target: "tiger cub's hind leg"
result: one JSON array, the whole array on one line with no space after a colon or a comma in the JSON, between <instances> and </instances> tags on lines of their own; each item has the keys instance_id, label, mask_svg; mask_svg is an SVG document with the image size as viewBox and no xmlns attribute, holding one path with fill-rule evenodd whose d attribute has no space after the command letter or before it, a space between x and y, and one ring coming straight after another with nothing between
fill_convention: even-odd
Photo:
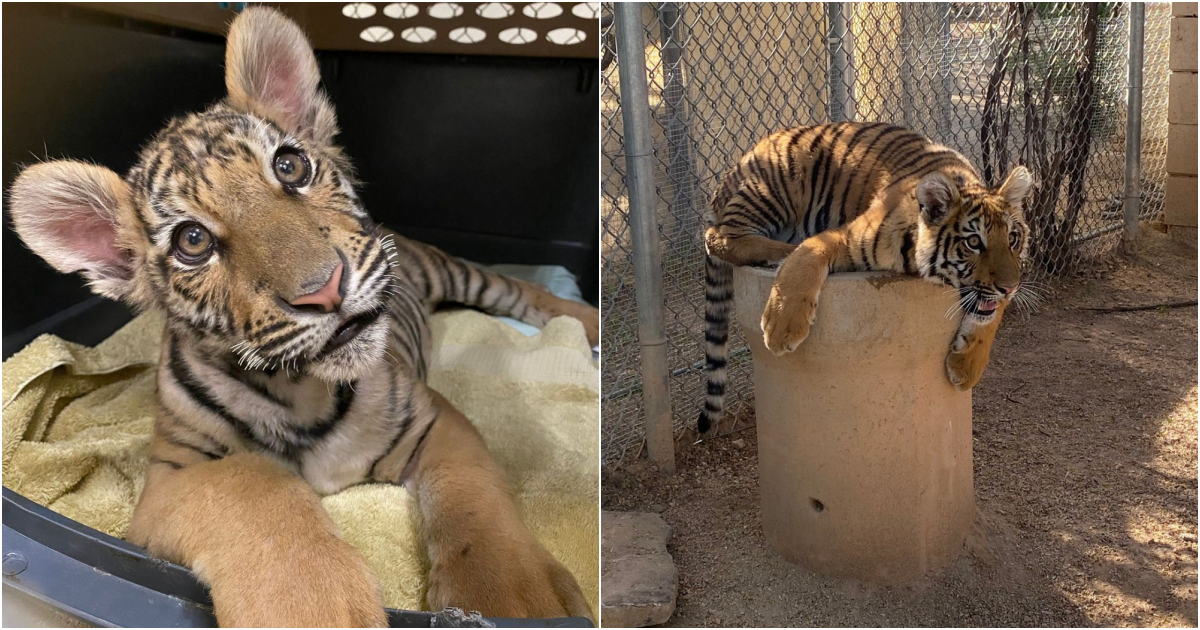
<instances>
[{"instance_id":1,"label":"tiger cub's hind leg","mask_svg":"<svg viewBox=\"0 0 1200 630\"><path fill-rule=\"evenodd\" d=\"M981 379L989 359L990 353L1006 304L1001 302L995 314L988 323L982 325L975 322L968 316L964 316L946 359L946 369L949 380L960 391L967 391L974 387Z\"/></svg>"},{"instance_id":2,"label":"tiger cub's hind leg","mask_svg":"<svg viewBox=\"0 0 1200 630\"><path fill-rule=\"evenodd\" d=\"M600 319L598 310L590 305L558 297L540 285L494 273L469 264L432 246L405 238L381 226L380 234L395 244L393 266L396 273L405 275L432 309L445 302L451 302L475 308L491 314L511 317L542 329L550 319L559 316L569 316L581 322L589 343L594 346L599 344Z\"/></svg>"},{"instance_id":3,"label":"tiger cub's hind leg","mask_svg":"<svg viewBox=\"0 0 1200 630\"><path fill-rule=\"evenodd\" d=\"M741 233L726 226L711 226L705 231L705 246L708 254L736 266L773 266L785 259L796 249L795 245L752 233Z\"/></svg>"}]
</instances>

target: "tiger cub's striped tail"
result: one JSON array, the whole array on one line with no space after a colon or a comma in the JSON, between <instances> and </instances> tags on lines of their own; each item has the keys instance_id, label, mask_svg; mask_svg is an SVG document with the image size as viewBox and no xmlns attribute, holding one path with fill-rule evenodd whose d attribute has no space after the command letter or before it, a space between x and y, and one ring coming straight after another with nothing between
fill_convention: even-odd
<instances>
[{"instance_id":1,"label":"tiger cub's striped tail","mask_svg":"<svg viewBox=\"0 0 1200 630\"><path fill-rule=\"evenodd\" d=\"M706 253L705 320L705 339L707 394L704 406L698 418L697 428L702 436L717 426L723 414L727 375L729 320L732 311L733 293L733 266L729 263Z\"/></svg>"}]
</instances>

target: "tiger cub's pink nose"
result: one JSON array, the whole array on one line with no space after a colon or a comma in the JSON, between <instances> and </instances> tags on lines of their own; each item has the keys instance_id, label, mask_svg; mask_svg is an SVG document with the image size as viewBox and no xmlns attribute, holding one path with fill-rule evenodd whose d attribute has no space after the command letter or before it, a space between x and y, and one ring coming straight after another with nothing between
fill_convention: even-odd
<instances>
[{"instance_id":1,"label":"tiger cub's pink nose","mask_svg":"<svg viewBox=\"0 0 1200 630\"><path fill-rule=\"evenodd\" d=\"M317 291L298 297L288 303L295 307L312 306L322 309L325 313L330 313L338 309L343 301L340 291L340 282L343 271L343 263L339 262L328 280L322 288Z\"/></svg>"}]
</instances>

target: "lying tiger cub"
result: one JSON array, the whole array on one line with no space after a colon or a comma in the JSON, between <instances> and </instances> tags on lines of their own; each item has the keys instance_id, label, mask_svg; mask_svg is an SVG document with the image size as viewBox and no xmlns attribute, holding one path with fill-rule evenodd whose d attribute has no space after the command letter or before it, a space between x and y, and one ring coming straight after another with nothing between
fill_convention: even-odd
<instances>
[{"instance_id":1,"label":"lying tiger cub","mask_svg":"<svg viewBox=\"0 0 1200 630\"><path fill-rule=\"evenodd\" d=\"M732 300L732 266L780 264L761 322L765 346L777 355L793 351L804 341L813 322L820 290L829 272L887 270L914 275L958 289L964 316L946 359L947 377L960 390L970 390L981 378L1002 313L1019 288L1029 231L1021 210L1033 181L1027 168L1018 165L997 188L988 188L965 157L912 131L883 123L835 123L780 131L762 140L726 173L706 216L706 356L709 395L697 421L700 433L707 433L722 416L726 381L728 322Z\"/></svg>"},{"instance_id":2,"label":"lying tiger cub","mask_svg":"<svg viewBox=\"0 0 1200 630\"><path fill-rule=\"evenodd\" d=\"M427 316L441 302L464 304L539 326L563 314L581 320L593 345L598 341L598 312L527 283L478 270L431 247L388 233L372 222L357 197L352 169L333 139L337 131L334 110L319 88L315 54L298 26L273 9L252 8L239 15L230 29L226 57L227 98L206 111L174 119L146 146L125 179L105 168L76 161L52 161L27 168L12 186L10 210L16 230L28 246L61 272L81 272L96 293L164 313L166 327L157 378L159 407L146 482L126 537L160 557L188 565L211 590L217 619L222 626L384 626L386 621L379 585L362 556L340 539L318 496L365 482L405 484L417 499L430 563L427 603L433 610L451 606L507 617L592 616L576 581L523 524L504 476L470 422L424 383L430 339Z\"/></svg>"}]
</instances>

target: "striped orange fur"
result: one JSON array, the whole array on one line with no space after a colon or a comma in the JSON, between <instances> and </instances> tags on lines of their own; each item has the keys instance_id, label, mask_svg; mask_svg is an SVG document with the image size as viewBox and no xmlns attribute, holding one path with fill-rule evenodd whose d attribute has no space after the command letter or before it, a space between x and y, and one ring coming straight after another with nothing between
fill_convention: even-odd
<instances>
[{"instance_id":1,"label":"striped orange fur","mask_svg":"<svg viewBox=\"0 0 1200 630\"><path fill-rule=\"evenodd\" d=\"M969 389L980 379L1002 310L1019 288L1021 263L1028 246L1028 231L1021 205L1033 182L1027 168L1016 167L999 187L987 187L967 158L912 131L889 124L847 122L792 128L769 135L748 152L725 174L706 215L706 341L707 397L697 423L700 433L710 433L723 415L727 379L728 331L731 314L733 265L780 266L762 321L765 346L778 354L794 351L807 335L826 274L841 271L887 270L913 275L958 289L965 317L947 360L947 375L958 388Z\"/></svg>"}]
</instances>

